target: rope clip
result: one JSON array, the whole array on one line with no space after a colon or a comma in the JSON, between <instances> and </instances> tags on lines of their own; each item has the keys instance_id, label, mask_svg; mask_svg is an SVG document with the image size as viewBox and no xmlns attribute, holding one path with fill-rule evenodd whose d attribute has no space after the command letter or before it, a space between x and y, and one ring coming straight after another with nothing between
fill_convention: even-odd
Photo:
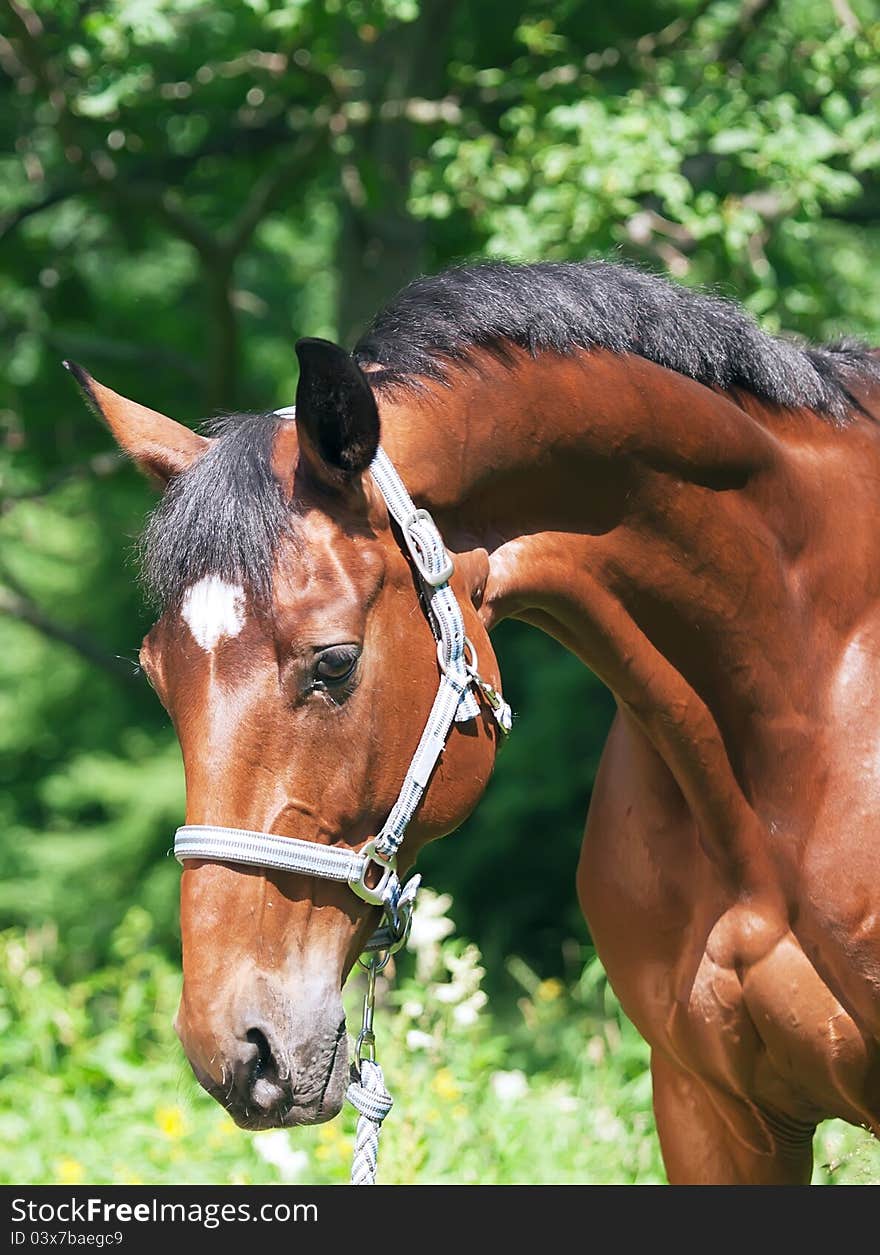
<instances>
[{"instance_id":1,"label":"rope clip","mask_svg":"<svg viewBox=\"0 0 880 1255\"><path fill-rule=\"evenodd\" d=\"M381 953L375 953L365 962L362 957L358 959L358 963L367 973L367 986L364 997L361 1030L356 1041L355 1052L355 1071L360 1075L362 1061L366 1058L371 1062L376 1062L375 1039L373 1025L375 1002L376 975L385 968L391 957L391 953L386 951Z\"/></svg>"}]
</instances>

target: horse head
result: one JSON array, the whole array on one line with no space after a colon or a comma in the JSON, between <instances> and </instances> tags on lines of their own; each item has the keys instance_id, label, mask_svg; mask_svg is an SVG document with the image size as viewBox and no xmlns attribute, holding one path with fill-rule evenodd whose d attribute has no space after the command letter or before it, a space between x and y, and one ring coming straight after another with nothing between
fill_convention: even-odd
<instances>
[{"instance_id":1,"label":"horse head","mask_svg":"<svg viewBox=\"0 0 880 1255\"><path fill-rule=\"evenodd\" d=\"M379 833L397 799L438 689L438 650L418 574L369 469L379 447L380 415L367 378L342 349L314 339L297 345L301 368L294 413L247 417L212 439L118 395L73 366L71 370L123 449L165 490L147 531L146 562L163 599L162 613L140 648L142 667L174 722L186 772L186 825L245 830L341 850L360 850ZM339 1113L349 1077L342 986L379 916L345 884L298 872L195 857L184 859L181 896L183 989L175 1026L197 1079L244 1128L319 1123ZM459 826L479 800L493 768L498 730L484 704L476 717L454 724L407 833L400 870L407 870L421 845ZM468 635L492 684L498 681L495 659L475 605L484 573L478 556L459 561L452 583Z\"/></svg>"}]
</instances>

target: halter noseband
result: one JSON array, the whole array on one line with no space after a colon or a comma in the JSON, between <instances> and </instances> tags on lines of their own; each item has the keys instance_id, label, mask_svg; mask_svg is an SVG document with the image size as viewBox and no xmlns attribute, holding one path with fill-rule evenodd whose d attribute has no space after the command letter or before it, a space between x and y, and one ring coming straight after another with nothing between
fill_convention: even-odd
<instances>
[{"instance_id":1,"label":"halter noseband","mask_svg":"<svg viewBox=\"0 0 880 1255\"><path fill-rule=\"evenodd\" d=\"M500 694L479 676L477 656L465 633L461 609L449 583L454 564L428 511L416 508L401 479L383 449L379 448L369 469L392 517L397 523L424 590L428 619L436 639L440 679L434 702L397 799L379 833L358 851L272 834L211 825L184 825L175 833L174 854L181 864L187 859L230 862L277 869L346 883L361 900L383 908L383 921L366 946L367 951L395 949L405 942L420 876L414 875L403 886L396 873L396 855L449 736L452 724L476 718L481 710L472 689L478 688L485 697L504 736L511 730L511 710ZM366 878L374 866L380 870L378 883L369 886ZM293 417L293 408L277 411L280 416Z\"/></svg>"}]
</instances>

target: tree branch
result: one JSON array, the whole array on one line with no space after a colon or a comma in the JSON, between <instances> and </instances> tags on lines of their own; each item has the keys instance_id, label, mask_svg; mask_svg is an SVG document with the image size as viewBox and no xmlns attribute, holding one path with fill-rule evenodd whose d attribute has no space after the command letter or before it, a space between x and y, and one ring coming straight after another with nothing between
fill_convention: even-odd
<instances>
[{"instance_id":1,"label":"tree branch","mask_svg":"<svg viewBox=\"0 0 880 1255\"><path fill-rule=\"evenodd\" d=\"M732 30L721 40L712 53L712 59L725 63L735 59L749 38L761 23L778 4L778 0L744 0L736 23Z\"/></svg>"},{"instance_id":2,"label":"tree branch","mask_svg":"<svg viewBox=\"0 0 880 1255\"><path fill-rule=\"evenodd\" d=\"M702 0L687 17L677 18L660 30L646 34L635 41L628 49L644 57L651 57L659 48L668 53L682 44L698 21L705 15L715 2L715 0Z\"/></svg>"},{"instance_id":3,"label":"tree branch","mask_svg":"<svg viewBox=\"0 0 880 1255\"><path fill-rule=\"evenodd\" d=\"M49 101L55 111L57 128L68 160L76 165L83 160L82 150L74 143L74 125L66 93L53 64L44 54L42 39L44 32L42 21L33 9L21 0L8 0L9 6L20 24L20 35L21 51L19 59L42 85Z\"/></svg>"},{"instance_id":4,"label":"tree branch","mask_svg":"<svg viewBox=\"0 0 880 1255\"><path fill-rule=\"evenodd\" d=\"M16 587L8 572L3 572L2 577L8 587L0 587L0 612L30 626L51 640L64 645L78 653L85 661L97 667L117 680L131 686L139 683L131 664L122 659L107 653L85 633L65 626L56 622L25 594Z\"/></svg>"},{"instance_id":5,"label":"tree branch","mask_svg":"<svg viewBox=\"0 0 880 1255\"><path fill-rule=\"evenodd\" d=\"M852 34L861 31L861 25L859 20L848 3L848 0L831 0L831 3L837 17L843 27Z\"/></svg>"},{"instance_id":6,"label":"tree branch","mask_svg":"<svg viewBox=\"0 0 880 1255\"><path fill-rule=\"evenodd\" d=\"M275 208L289 180L296 174L301 174L304 163L318 151L318 136L313 134L301 139L280 161L275 168L265 173L256 183L247 201L233 222L220 236L219 247L231 260L243 251L260 222Z\"/></svg>"},{"instance_id":7,"label":"tree branch","mask_svg":"<svg viewBox=\"0 0 880 1255\"><path fill-rule=\"evenodd\" d=\"M9 212L0 219L0 242L20 226L27 219L75 195L82 189L78 186L66 185L49 192L39 201Z\"/></svg>"},{"instance_id":8,"label":"tree branch","mask_svg":"<svg viewBox=\"0 0 880 1255\"><path fill-rule=\"evenodd\" d=\"M56 332L48 331L43 338L46 345L61 356L86 361L97 359L101 361L167 369L178 372L189 380L199 384L203 382L200 368L186 355L165 347L153 344L140 345L89 334L79 334L63 331Z\"/></svg>"},{"instance_id":9,"label":"tree branch","mask_svg":"<svg viewBox=\"0 0 880 1255\"><path fill-rule=\"evenodd\" d=\"M157 214L173 234L188 242L207 264L214 264L222 250L216 236L194 215L184 208L178 196L171 190L155 184L131 183L123 179L107 185L107 191L111 190L121 199L142 207L146 206Z\"/></svg>"},{"instance_id":10,"label":"tree branch","mask_svg":"<svg viewBox=\"0 0 880 1255\"><path fill-rule=\"evenodd\" d=\"M84 462L63 469L52 475L37 487L23 492L8 495L0 501L0 515L5 515L22 503L35 501L43 499L68 482L90 478L102 478L115 474L124 466L129 464L129 459L121 453L113 451L106 451L95 455Z\"/></svg>"}]
</instances>

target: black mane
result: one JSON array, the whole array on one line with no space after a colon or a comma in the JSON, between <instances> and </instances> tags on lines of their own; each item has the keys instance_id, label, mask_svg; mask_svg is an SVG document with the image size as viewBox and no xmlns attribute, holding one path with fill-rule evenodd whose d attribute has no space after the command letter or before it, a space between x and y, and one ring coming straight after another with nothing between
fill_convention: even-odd
<instances>
[{"instance_id":1,"label":"black mane","mask_svg":"<svg viewBox=\"0 0 880 1255\"><path fill-rule=\"evenodd\" d=\"M857 406L849 389L861 381L880 381L880 361L855 344L809 348L765 334L739 306L619 265L591 262L522 264L492 263L455 269L410 283L378 316L353 353L359 364L382 367L370 373L370 384L378 388L410 385L422 378L447 381L449 363L467 363L475 347L485 347L504 360L513 343L533 354L597 347L639 355L699 381L725 389L744 389L785 406L806 407L843 424ZM140 550L143 577L149 593L161 606L178 602L188 586L211 574L245 585L257 599L270 596L275 553L282 536L290 535L294 513L271 469L272 448L283 417L271 413L228 416L215 422L208 433L220 438L193 467L172 481L144 530Z\"/></svg>"},{"instance_id":2,"label":"black mane","mask_svg":"<svg viewBox=\"0 0 880 1255\"><path fill-rule=\"evenodd\" d=\"M257 599L270 595L274 557L279 541L289 530L293 513L272 470L271 459L276 434L284 419L272 413L231 415L215 420L206 430L218 440L191 468L172 480L150 517L140 541L141 572L148 593L161 607L177 603L190 585L211 574L247 586Z\"/></svg>"},{"instance_id":3,"label":"black mane","mask_svg":"<svg viewBox=\"0 0 880 1255\"><path fill-rule=\"evenodd\" d=\"M381 389L426 378L446 381L448 363L467 363L475 347L486 348L503 359L512 344L534 355L544 351L567 354L578 348L600 348L638 355L700 382L726 390L744 389L785 407L805 407L843 423L856 408L850 388L861 381L880 380L880 363L854 342L810 348L763 332L743 309L730 301L698 292L626 266L604 262L515 264L499 262L459 267L411 282L376 318L353 352L358 364L383 367L371 375L371 384Z\"/></svg>"}]
</instances>

